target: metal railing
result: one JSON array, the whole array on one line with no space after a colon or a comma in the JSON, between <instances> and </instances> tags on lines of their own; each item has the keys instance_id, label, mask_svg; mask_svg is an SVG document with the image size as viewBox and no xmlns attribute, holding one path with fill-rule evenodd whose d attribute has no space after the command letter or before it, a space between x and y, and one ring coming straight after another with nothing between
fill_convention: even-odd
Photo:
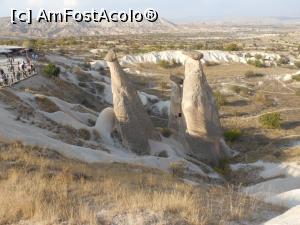
<instances>
[{"instance_id":1,"label":"metal railing","mask_svg":"<svg viewBox=\"0 0 300 225\"><path fill-rule=\"evenodd\" d=\"M12 85L29 78L37 74L37 72L35 68L35 66L33 63L34 69L34 70L27 69L30 64L25 64L26 69L20 69L21 64L15 63L0 63L0 70L1 68L4 72L4 76L3 77L0 73L0 88L12 86ZM13 69L12 67L13 65Z\"/></svg>"}]
</instances>

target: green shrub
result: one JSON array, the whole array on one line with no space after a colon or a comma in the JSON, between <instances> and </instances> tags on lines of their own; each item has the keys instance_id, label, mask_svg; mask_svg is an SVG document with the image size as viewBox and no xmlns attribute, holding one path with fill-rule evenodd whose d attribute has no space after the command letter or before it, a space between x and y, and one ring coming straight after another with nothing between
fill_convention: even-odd
<instances>
[{"instance_id":1,"label":"green shrub","mask_svg":"<svg viewBox=\"0 0 300 225\"><path fill-rule=\"evenodd\" d=\"M234 93L239 94L241 91L241 87L236 85L234 85L230 87L230 91L231 89Z\"/></svg>"},{"instance_id":2,"label":"green shrub","mask_svg":"<svg viewBox=\"0 0 300 225\"><path fill-rule=\"evenodd\" d=\"M169 168L169 169L173 176L182 177L183 177L187 168L186 164L184 162L180 162L181 161L177 162L174 162L170 163Z\"/></svg>"},{"instance_id":3,"label":"green shrub","mask_svg":"<svg viewBox=\"0 0 300 225\"><path fill-rule=\"evenodd\" d=\"M215 66L220 65L220 63L212 61L206 61L205 64L207 67Z\"/></svg>"},{"instance_id":4,"label":"green shrub","mask_svg":"<svg viewBox=\"0 0 300 225\"><path fill-rule=\"evenodd\" d=\"M260 60L264 57L260 54L256 54L255 57L257 60Z\"/></svg>"},{"instance_id":5,"label":"green shrub","mask_svg":"<svg viewBox=\"0 0 300 225\"><path fill-rule=\"evenodd\" d=\"M91 135L89 130L82 128L78 130L78 134L79 138L86 140L90 140L91 139Z\"/></svg>"},{"instance_id":6,"label":"green shrub","mask_svg":"<svg viewBox=\"0 0 300 225\"><path fill-rule=\"evenodd\" d=\"M164 137L169 138L172 134L171 130L167 128L161 128L160 131L163 136Z\"/></svg>"},{"instance_id":7,"label":"green shrub","mask_svg":"<svg viewBox=\"0 0 300 225\"><path fill-rule=\"evenodd\" d=\"M171 68L179 66L181 66L181 63L179 63L174 59L173 58L171 62L170 62L166 60L160 60L159 62L159 66L163 68Z\"/></svg>"},{"instance_id":8,"label":"green shrub","mask_svg":"<svg viewBox=\"0 0 300 225\"><path fill-rule=\"evenodd\" d=\"M169 68L170 67L170 63L168 61L164 60L160 60L159 62L159 66L163 68Z\"/></svg>"},{"instance_id":9,"label":"green shrub","mask_svg":"<svg viewBox=\"0 0 300 225\"><path fill-rule=\"evenodd\" d=\"M160 152L157 156L163 158L168 158L169 157L167 151L164 150Z\"/></svg>"},{"instance_id":10,"label":"green shrub","mask_svg":"<svg viewBox=\"0 0 300 225\"><path fill-rule=\"evenodd\" d=\"M246 53L245 58L251 58L253 56L249 53Z\"/></svg>"},{"instance_id":11,"label":"green shrub","mask_svg":"<svg viewBox=\"0 0 300 225\"><path fill-rule=\"evenodd\" d=\"M290 61L288 57L282 56L281 57L278 61L277 59L277 64L279 65L283 65L284 64L285 65L290 63Z\"/></svg>"},{"instance_id":12,"label":"green shrub","mask_svg":"<svg viewBox=\"0 0 300 225\"><path fill-rule=\"evenodd\" d=\"M295 75L294 77L293 75L293 80L298 81L300 81L300 75Z\"/></svg>"},{"instance_id":13,"label":"green shrub","mask_svg":"<svg viewBox=\"0 0 300 225\"><path fill-rule=\"evenodd\" d=\"M229 160L226 158L222 159L221 159L218 164L218 166L214 167L214 170L218 173L224 176L229 175L231 172L230 163L229 165Z\"/></svg>"},{"instance_id":14,"label":"green shrub","mask_svg":"<svg viewBox=\"0 0 300 225\"><path fill-rule=\"evenodd\" d=\"M60 73L60 68L51 63L47 65L46 65L43 70L44 75L48 77L58 77Z\"/></svg>"},{"instance_id":15,"label":"green shrub","mask_svg":"<svg viewBox=\"0 0 300 225\"><path fill-rule=\"evenodd\" d=\"M194 46L194 49L200 50L204 48L204 45L201 43L197 44Z\"/></svg>"},{"instance_id":16,"label":"green shrub","mask_svg":"<svg viewBox=\"0 0 300 225\"><path fill-rule=\"evenodd\" d=\"M31 40L25 40L22 45L24 48L30 49L34 49L36 46L37 41L33 39L29 39Z\"/></svg>"},{"instance_id":17,"label":"green shrub","mask_svg":"<svg viewBox=\"0 0 300 225\"><path fill-rule=\"evenodd\" d=\"M230 88L230 90L237 94L239 94L247 96L248 95L252 95L253 93L251 92L254 92L250 89L246 87L236 85L232 85Z\"/></svg>"},{"instance_id":18,"label":"green shrub","mask_svg":"<svg viewBox=\"0 0 300 225\"><path fill-rule=\"evenodd\" d=\"M252 65L259 68L263 68L267 66L260 60L256 59L257 60L249 60L246 62L250 65Z\"/></svg>"},{"instance_id":19,"label":"green shrub","mask_svg":"<svg viewBox=\"0 0 300 225\"><path fill-rule=\"evenodd\" d=\"M219 109L222 105L223 107L226 103L226 99L224 95L219 91L214 92L214 95L216 103Z\"/></svg>"},{"instance_id":20,"label":"green shrub","mask_svg":"<svg viewBox=\"0 0 300 225\"><path fill-rule=\"evenodd\" d=\"M183 65L179 62L178 62L174 59L172 59L171 66L175 67Z\"/></svg>"},{"instance_id":21,"label":"green shrub","mask_svg":"<svg viewBox=\"0 0 300 225\"><path fill-rule=\"evenodd\" d=\"M259 117L259 121L262 126L269 129L277 129L281 127L281 121L282 121L280 113L267 113L269 114L265 114Z\"/></svg>"},{"instance_id":22,"label":"green shrub","mask_svg":"<svg viewBox=\"0 0 300 225\"><path fill-rule=\"evenodd\" d=\"M236 129L232 129L224 132L224 137L226 141L233 142L238 141L241 136L241 132L240 129L234 128Z\"/></svg>"},{"instance_id":23,"label":"green shrub","mask_svg":"<svg viewBox=\"0 0 300 225\"><path fill-rule=\"evenodd\" d=\"M294 63L297 68L300 68L300 61L295 61Z\"/></svg>"},{"instance_id":24,"label":"green shrub","mask_svg":"<svg viewBox=\"0 0 300 225\"><path fill-rule=\"evenodd\" d=\"M262 73L258 73L253 71L248 71L245 73L245 77L248 78L262 77L266 75Z\"/></svg>"},{"instance_id":25,"label":"green shrub","mask_svg":"<svg viewBox=\"0 0 300 225\"><path fill-rule=\"evenodd\" d=\"M267 66L262 62L259 60L255 60L253 65L256 67L261 68L263 68Z\"/></svg>"},{"instance_id":26,"label":"green shrub","mask_svg":"<svg viewBox=\"0 0 300 225\"><path fill-rule=\"evenodd\" d=\"M224 48L224 50L229 51L238 51L242 49L237 45L238 44L233 43L226 45Z\"/></svg>"}]
</instances>

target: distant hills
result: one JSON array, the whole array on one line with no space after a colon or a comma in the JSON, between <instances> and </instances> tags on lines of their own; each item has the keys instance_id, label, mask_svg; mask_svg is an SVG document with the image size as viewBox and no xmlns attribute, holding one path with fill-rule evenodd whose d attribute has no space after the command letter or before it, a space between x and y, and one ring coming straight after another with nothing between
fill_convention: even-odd
<instances>
[{"instance_id":1,"label":"distant hills","mask_svg":"<svg viewBox=\"0 0 300 225\"><path fill-rule=\"evenodd\" d=\"M148 22L134 23L109 23L105 22L99 23L78 23L74 21L66 23L44 23L46 22L39 23L34 21L32 25L21 23L14 25L10 22L10 18L6 17L2 17L0 20L0 38L26 38L24 37L39 38L41 37L46 38L64 37L73 36L87 36L126 34L164 33L190 32L207 31L214 28L213 26L219 30L229 29L231 25L259 26L271 25L272 26L292 26L299 27L300 23L300 18L290 17L276 17L254 18L232 18L204 20L185 23L174 23L162 18L153 23Z\"/></svg>"},{"instance_id":2,"label":"distant hills","mask_svg":"<svg viewBox=\"0 0 300 225\"><path fill-rule=\"evenodd\" d=\"M33 21L33 24L29 25L24 23L12 24L9 17L2 17L0 20L0 37L20 37L18 38L27 37L46 37L50 38L72 36L88 36L110 34L132 34L147 33L170 32L174 32L178 31L178 25L175 24L165 19L159 19L153 23L149 22L133 23L110 23L106 22L96 23L85 23L87 22L78 23L74 21L70 21L67 23L49 23Z\"/></svg>"}]
</instances>

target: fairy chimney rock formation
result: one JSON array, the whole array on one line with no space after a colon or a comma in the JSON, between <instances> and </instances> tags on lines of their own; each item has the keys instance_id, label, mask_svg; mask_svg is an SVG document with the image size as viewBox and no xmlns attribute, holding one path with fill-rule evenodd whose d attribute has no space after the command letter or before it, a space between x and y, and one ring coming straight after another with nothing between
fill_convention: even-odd
<instances>
[{"instance_id":1,"label":"fairy chimney rock formation","mask_svg":"<svg viewBox=\"0 0 300 225\"><path fill-rule=\"evenodd\" d=\"M208 138L221 136L221 128L217 106L214 99L212 91L206 79L201 62L202 57L204 56L200 53L192 52L187 54L187 58L185 66L185 76L183 89L183 93L182 108L186 122L187 127L187 131L190 135L201 136L210 137Z\"/></svg>"},{"instance_id":2,"label":"fairy chimney rock formation","mask_svg":"<svg viewBox=\"0 0 300 225\"><path fill-rule=\"evenodd\" d=\"M182 106L181 108L182 100L182 92L183 78L180 78L173 75L170 76L171 84L171 93L170 108L170 112L168 124L169 129L172 130L173 133L177 135L181 128L182 122Z\"/></svg>"},{"instance_id":3,"label":"fairy chimney rock formation","mask_svg":"<svg viewBox=\"0 0 300 225\"><path fill-rule=\"evenodd\" d=\"M150 152L149 139L160 139L160 137L155 131L149 116L146 112L140 99L135 89L128 80L118 61L117 56L114 50L110 50L105 58L109 67L111 75L111 82L113 97L113 107L115 114L117 122L117 128L121 136L123 145L130 149L138 154L147 154Z\"/></svg>"},{"instance_id":4,"label":"fairy chimney rock formation","mask_svg":"<svg viewBox=\"0 0 300 225\"><path fill-rule=\"evenodd\" d=\"M186 139L190 146L192 153L200 158L215 162L216 163L222 158L229 155L228 154L229 149L224 142L222 136L221 125L220 123L218 109L214 99L213 93L206 79L201 62L204 54L196 52L190 52L185 54L188 56L185 64L185 76L182 95L182 106L183 118L186 128Z\"/></svg>"}]
</instances>

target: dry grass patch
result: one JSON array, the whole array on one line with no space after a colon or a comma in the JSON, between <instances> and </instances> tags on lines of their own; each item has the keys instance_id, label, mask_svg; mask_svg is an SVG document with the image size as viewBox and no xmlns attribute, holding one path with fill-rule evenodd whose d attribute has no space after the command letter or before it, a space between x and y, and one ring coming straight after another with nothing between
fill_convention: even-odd
<instances>
[{"instance_id":1,"label":"dry grass patch","mask_svg":"<svg viewBox=\"0 0 300 225\"><path fill-rule=\"evenodd\" d=\"M154 212L158 220L165 221L169 224L192 224L196 225L213 224L228 224L228 221L243 220L252 217L256 209L256 201L236 192L233 187L210 187L204 188L196 187L186 184L170 175L157 170L136 166L121 164L104 164L90 165L75 161L66 159L52 151L36 148L26 147L19 144L0 146L0 190L0 224L13 224L23 220L56 224L65 221L69 224L101 224L98 220L113 222L117 215L131 214L136 215L142 212ZM101 211L107 212L101 218L97 218L96 214Z\"/></svg>"},{"instance_id":2,"label":"dry grass patch","mask_svg":"<svg viewBox=\"0 0 300 225\"><path fill-rule=\"evenodd\" d=\"M90 74L84 71L79 67L75 67L72 72L75 74L76 74L77 78L80 82L93 82L93 80Z\"/></svg>"},{"instance_id":3,"label":"dry grass patch","mask_svg":"<svg viewBox=\"0 0 300 225\"><path fill-rule=\"evenodd\" d=\"M184 66L178 64L175 66L171 67L165 66L161 66L160 64L150 63L140 63L133 66L137 67L135 68L143 72L152 73L150 74L168 75L170 74L179 75L184 73ZM169 78L168 76L167 78Z\"/></svg>"},{"instance_id":4,"label":"dry grass patch","mask_svg":"<svg viewBox=\"0 0 300 225\"><path fill-rule=\"evenodd\" d=\"M86 140L90 140L91 138L91 134L89 130L82 128L78 130L78 136L83 139Z\"/></svg>"},{"instance_id":5,"label":"dry grass patch","mask_svg":"<svg viewBox=\"0 0 300 225\"><path fill-rule=\"evenodd\" d=\"M253 71L253 73L258 74L272 75L277 74L284 74L296 72L296 70L287 68L278 67L258 68L251 65L246 64L230 63L228 64L222 64L211 67L212 66L209 67L205 66L205 72L210 80L210 78L216 78L233 77L242 76L248 72L249 71Z\"/></svg>"},{"instance_id":6,"label":"dry grass patch","mask_svg":"<svg viewBox=\"0 0 300 225\"><path fill-rule=\"evenodd\" d=\"M262 92L257 92L253 98L252 98L255 103L258 103L268 107L272 107L274 105L274 101L270 96L265 94Z\"/></svg>"},{"instance_id":7,"label":"dry grass patch","mask_svg":"<svg viewBox=\"0 0 300 225\"><path fill-rule=\"evenodd\" d=\"M39 109L46 112L50 113L54 113L55 112L60 111L59 107L53 102L48 98L45 96L37 96L35 98L36 104L37 104Z\"/></svg>"},{"instance_id":8,"label":"dry grass patch","mask_svg":"<svg viewBox=\"0 0 300 225\"><path fill-rule=\"evenodd\" d=\"M282 151L280 151L280 153L279 157L278 157L280 161L287 161L292 162L299 161L300 159L300 146L296 147L295 147Z\"/></svg>"}]
</instances>

